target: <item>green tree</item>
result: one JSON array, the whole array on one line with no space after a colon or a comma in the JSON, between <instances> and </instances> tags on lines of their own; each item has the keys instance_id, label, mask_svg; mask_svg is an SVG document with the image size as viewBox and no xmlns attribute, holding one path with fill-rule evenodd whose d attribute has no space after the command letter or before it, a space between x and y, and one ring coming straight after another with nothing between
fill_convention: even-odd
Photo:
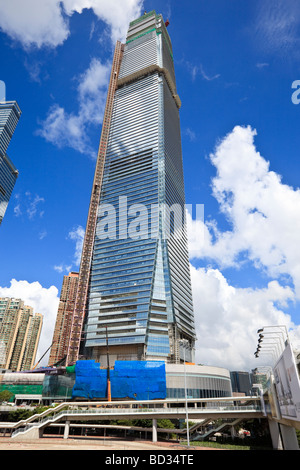
<instances>
[{"instance_id":1,"label":"green tree","mask_svg":"<svg viewBox=\"0 0 300 470\"><path fill-rule=\"evenodd\" d=\"M157 422L158 428L170 429L174 429L175 427L175 425L171 420L167 419L158 419Z\"/></svg>"},{"instance_id":2,"label":"green tree","mask_svg":"<svg viewBox=\"0 0 300 470\"><path fill-rule=\"evenodd\" d=\"M18 422L19 420L26 419L32 415L32 414L31 410L23 409L25 408L21 408L19 409L8 413L8 417L7 420L11 422Z\"/></svg>"},{"instance_id":3,"label":"green tree","mask_svg":"<svg viewBox=\"0 0 300 470\"><path fill-rule=\"evenodd\" d=\"M11 398L13 395L13 393L8 390L4 390L0 392L0 403L5 402L5 401L8 402Z\"/></svg>"}]
</instances>

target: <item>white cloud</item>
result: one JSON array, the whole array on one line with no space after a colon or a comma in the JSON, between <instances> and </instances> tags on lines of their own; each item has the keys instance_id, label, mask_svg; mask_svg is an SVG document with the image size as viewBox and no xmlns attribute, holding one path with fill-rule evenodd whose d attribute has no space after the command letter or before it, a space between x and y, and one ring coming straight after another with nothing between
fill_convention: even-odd
<instances>
[{"instance_id":1,"label":"white cloud","mask_svg":"<svg viewBox=\"0 0 300 470\"><path fill-rule=\"evenodd\" d=\"M112 3L105 0L10 0L0 2L0 28L14 40L20 41L25 48L35 46L39 48L44 46L55 47L62 44L68 37L70 33L69 24L69 18L76 12L81 14L84 9L92 9L98 19L106 23L110 29L111 39L114 44L116 40L124 40L128 26L129 21L140 16L143 0L114 0Z\"/></svg>"},{"instance_id":2,"label":"white cloud","mask_svg":"<svg viewBox=\"0 0 300 470\"><path fill-rule=\"evenodd\" d=\"M28 219L33 220L36 216L43 217L45 211L40 209L40 204L45 202L45 199L37 194L33 195L27 190L24 195L16 194L15 197L16 201L18 202L14 208L14 213L16 217L21 217L22 215L26 215Z\"/></svg>"},{"instance_id":3,"label":"white cloud","mask_svg":"<svg viewBox=\"0 0 300 470\"><path fill-rule=\"evenodd\" d=\"M281 177L269 169L269 164L255 148L254 141L256 131L248 127L236 126L219 144L210 158L217 171L217 175L212 182L213 193L219 204L220 210L229 222L233 229L221 232L214 221L203 224L204 241L200 256L215 260L220 267L241 266L243 262L250 261L257 268L266 271L268 275L278 279L282 275L289 275L294 284L297 297L300 298L300 253L298 247L298 235L300 231L300 191L282 183Z\"/></svg>"},{"instance_id":4,"label":"white cloud","mask_svg":"<svg viewBox=\"0 0 300 470\"><path fill-rule=\"evenodd\" d=\"M286 325L294 348L300 348L300 327L293 323L289 314L285 312L291 304L294 305L300 299L300 255L298 247L298 235L300 231L300 191L283 183L280 176L271 170L269 163L263 158L255 147L254 142L256 131L248 127L236 126L226 137L219 142L214 152L209 156L216 169L216 176L212 181L213 194L218 202L220 211L231 226L231 230L222 231L215 220L204 221L201 217L194 221L188 213L187 222L190 256L192 263L205 260L216 263L218 269L191 268L198 341L197 346L197 361L236 369L256 367L258 363L253 354L257 344L257 329L265 325ZM267 274L271 280L264 288L238 288L231 285L219 269L227 268L246 269L249 265L255 268L258 276ZM282 285L291 280L291 285ZM266 357L262 357L266 364Z\"/></svg>"},{"instance_id":5,"label":"white cloud","mask_svg":"<svg viewBox=\"0 0 300 470\"><path fill-rule=\"evenodd\" d=\"M197 72L201 72L200 73L203 79L208 80L206 81L211 81L216 79L220 77L220 74L217 74L210 76L205 72L203 67L201 63L199 68Z\"/></svg>"},{"instance_id":6,"label":"white cloud","mask_svg":"<svg viewBox=\"0 0 300 470\"><path fill-rule=\"evenodd\" d=\"M202 64L198 65L193 64L188 61L183 61L184 66L188 69L191 75L193 82L197 77L199 74L204 80L208 81L212 81L218 79L220 76L220 74L210 75L208 75L204 69Z\"/></svg>"},{"instance_id":7,"label":"white cloud","mask_svg":"<svg viewBox=\"0 0 300 470\"><path fill-rule=\"evenodd\" d=\"M56 265L52 268L59 273L64 273L62 272L68 273L72 269L72 265L66 265L62 263L63 264L57 265Z\"/></svg>"},{"instance_id":8,"label":"white cloud","mask_svg":"<svg viewBox=\"0 0 300 470\"><path fill-rule=\"evenodd\" d=\"M130 21L140 16L144 0L115 0L111 2L104 0L42 0L13 0L9 2L0 2L0 28L13 39L20 41L25 48L46 46L55 47L62 44L70 34L68 20L75 12L81 14L84 9L92 9L97 19L105 23L108 27L113 44L118 40L124 41L128 27ZM96 151L91 145L87 133L88 126L92 124L98 124L102 121L106 98L106 92L110 70L110 64L102 64L98 59L92 59L88 70L79 78L80 82L78 86L78 113L69 112L57 103L50 108L47 116L41 124L38 134L60 148L69 147L81 153L96 157ZM31 65L25 63L33 79L38 81L40 72L39 64Z\"/></svg>"},{"instance_id":9,"label":"white cloud","mask_svg":"<svg viewBox=\"0 0 300 470\"><path fill-rule=\"evenodd\" d=\"M63 108L56 104L51 107L45 120L41 123L41 127L36 133L58 147L58 148L69 147L81 153L90 155L95 157L95 150L91 147L86 134L85 129L86 122L83 121L81 113L77 115L70 113L69 115Z\"/></svg>"},{"instance_id":10,"label":"white cloud","mask_svg":"<svg viewBox=\"0 0 300 470\"><path fill-rule=\"evenodd\" d=\"M191 142L196 140L196 133L190 128L186 128L183 133L185 135L186 135Z\"/></svg>"},{"instance_id":11,"label":"white cloud","mask_svg":"<svg viewBox=\"0 0 300 470\"><path fill-rule=\"evenodd\" d=\"M269 63L257 63L256 66L257 68L262 69L269 66Z\"/></svg>"},{"instance_id":12,"label":"white cloud","mask_svg":"<svg viewBox=\"0 0 300 470\"><path fill-rule=\"evenodd\" d=\"M25 48L34 45L38 47L47 46L54 47L63 43L67 38L69 34L69 29L67 20L63 16L59 0L11 0L0 2L0 28L13 39L21 42Z\"/></svg>"},{"instance_id":13,"label":"white cloud","mask_svg":"<svg viewBox=\"0 0 300 470\"><path fill-rule=\"evenodd\" d=\"M51 286L48 288L43 287L39 282L30 282L23 280L18 281L14 279L12 279L9 287L0 287L0 297L10 297L19 298L23 300L25 304L31 306L35 313L41 313L43 316L43 325L36 360L39 360L40 358L49 347L51 344L53 335L57 312L59 301L58 290L55 286ZM47 360L50 354L47 354L41 364L43 365L47 365Z\"/></svg>"},{"instance_id":14,"label":"white cloud","mask_svg":"<svg viewBox=\"0 0 300 470\"><path fill-rule=\"evenodd\" d=\"M29 219L32 219L38 213L40 217L42 217L44 213L44 211L38 211L38 204L41 202L45 202L45 200L44 198L37 195L32 199L31 195L28 192L27 196L29 197L29 204L26 211Z\"/></svg>"},{"instance_id":15,"label":"white cloud","mask_svg":"<svg viewBox=\"0 0 300 470\"><path fill-rule=\"evenodd\" d=\"M81 120L85 120L85 122L98 124L102 121L106 100L106 93L109 80L111 65L110 63L102 64L100 60L93 58L90 63L89 67L78 79L79 83L78 88L78 96L80 109L79 110L79 116Z\"/></svg>"},{"instance_id":16,"label":"white cloud","mask_svg":"<svg viewBox=\"0 0 300 470\"><path fill-rule=\"evenodd\" d=\"M73 262L68 264L64 263L57 264L53 266L54 270L60 273L66 273L70 272L73 268L72 264L75 264L77 270L80 265L82 249L84 239L85 231L82 226L78 225L71 230L68 234L66 238L75 242L75 249L73 257Z\"/></svg>"},{"instance_id":17,"label":"white cloud","mask_svg":"<svg viewBox=\"0 0 300 470\"><path fill-rule=\"evenodd\" d=\"M251 30L251 35L254 36L256 35L260 46L268 52L290 53L295 46L299 46L299 20L300 8L298 0L266 0L258 4L258 8L256 22L254 26Z\"/></svg>"},{"instance_id":18,"label":"white cloud","mask_svg":"<svg viewBox=\"0 0 300 470\"><path fill-rule=\"evenodd\" d=\"M41 230L43 231L39 232L39 236L38 234L40 240L43 240L47 235L47 231L45 230Z\"/></svg>"},{"instance_id":19,"label":"white cloud","mask_svg":"<svg viewBox=\"0 0 300 470\"><path fill-rule=\"evenodd\" d=\"M71 240L75 241L75 249L74 260L76 265L78 266L80 265L82 249L84 239L85 231L83 227L82 226L78 226L69 232L68 236Z\"/></svg>"},{"instance_id":20,"label":"white cloud","mask_svg":"<svg viewBox=\"0 0 300 470\"><path fill-rule=\"evenodd\" d=\"M17 204L14 208L14 213L16 217L20 217L22 214L21 207L20 209L20 204Z\"/></svg>"},{"instance_id":21,"label":"white cloud","mask_svg":"<svg viewBox=\"0 0 300 470\"><path fill-rule=\"evenodd\" d=\"M267 287L259 289L245 288L236 288L230 285L222 273L217 269L196 268L191 265L191 273L197 338L196 349L196 359L197 363L224 367L230 370L250 370L258 366L267 364L271 359L263 355L258 360L254 356L258 338L257 331L260 327L268 325L286 325L291 331L292 344L295 348L300 346L300 331L292 322L290 316L279 307L284 306L288 302L294 300L294 294L291 288L282 286L276 281L269 282Z\"/></svg>"},{"instance_id":22,"label":"white cloud","mask_svg":"<svg viewBox=\"0 0 300 470\"><path fill-rule=\"evenodd\" d=\"M111 31L111 37L113 44L118 40L124 41L128 27L129 22L137 18L141 15L141 11L143 4L143 0L115 0L112 2L107 2L107 0L63 0L64 7L68 15L71 15L75 11L80 14L84 8L93 9L96 16L110 27Z\"/></svg>"},{"instance_id":23,"label":"white cloud","mask_svg":"<svg viewBox=\"0 0 300 470\"><path fill-rule=\"evenodd\" d=\"M77 94L78 102L78 114L66 112L64 108L56 104L51 107L48 114L37 133L48 141L60 148L67 146L81 153L96 157L96 151L91 145L88 136L87 130L90 125L99 124L102 122L105 107L107 87L109 79L110 69L110 64L102 64L99 59L93 58L91 61L88 69L76 79L78 82Z\"/></svg>"}]
</instances>

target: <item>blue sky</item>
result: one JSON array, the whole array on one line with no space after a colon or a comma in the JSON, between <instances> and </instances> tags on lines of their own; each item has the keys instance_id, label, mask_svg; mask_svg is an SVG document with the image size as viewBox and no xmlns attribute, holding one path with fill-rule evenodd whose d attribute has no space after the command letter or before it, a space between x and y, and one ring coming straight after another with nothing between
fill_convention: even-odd
<instances>
[{"instance_id":1,"label":"blue sky","mask_svg":"<svg viewBox=\"0 0 300 470\"><path fill-rule=\"evenodd\" d=\"M197 362L235 369L250 369L260 364L253 356L257 340L256 330L264 325L287 324L295 347L299 342L300 254L298 241L300 229L299 156L300 140L300 105L292 103L293 82L300 79L300 6L298 0L169 0L163 2L159 0L65 0L61 2L50 0L0 0L0 79L6 83L6 100L16 100L23 113L7 152L19 171L19 177L0 230L0 295L20 297L45 316L39 355L43 354L51 342L63 275L79 268L80 248L85 227L113 49L116 39L124 40L129 21L152 9L170 20L168 30L172 40L178 93L183 104L180 111L186 196L186 203L204 205L204 221L189 221L191 268L198 341L196 355ZM262 364L271 359L265 356Z\"/></svg>"}]
</instances>

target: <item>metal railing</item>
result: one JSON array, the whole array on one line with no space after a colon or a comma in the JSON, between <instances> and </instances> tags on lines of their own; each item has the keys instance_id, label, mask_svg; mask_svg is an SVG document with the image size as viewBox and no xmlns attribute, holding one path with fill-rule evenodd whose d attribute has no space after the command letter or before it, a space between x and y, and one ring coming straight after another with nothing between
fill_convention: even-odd
<instances>
[{"instance_id":1,"label":"metal railing","mask_svg":"<svg viewBox=\"0 0 300 470\"><path fill-rule=\"evenodd\" d=\"M168 407L161 407L157 408L151 407L133 408L128 406L126 407L118 407L110 406L98 408L63 410L55 412L55 410L51 410L51 415L45 418L40 415L37 422L31 423L17 429L13 432L11 437L16 437L18 434L26 432L34 427L40 428L45 427L49 424L58 421L62 418L66 419L73 417L78 416L78 419L89 416L91 419L95 417L99 418L101 417L106 418L109 416L114 416L130 415L133 417L137 415L152 415L154 418L158 415L163 415L174 419L178 416L185 415L186 411L185 407L174 408ZM195 407L189 409L189 413L199 415L199 417L213 413L231 414L232 413L251 413L256 412L261 413L261 408L260 404L241 406L243 405L231 405L218 406L211 406L204 408ZM70 404L64 404L64 406L68 406Z\"/></svg>"}]
</instances>

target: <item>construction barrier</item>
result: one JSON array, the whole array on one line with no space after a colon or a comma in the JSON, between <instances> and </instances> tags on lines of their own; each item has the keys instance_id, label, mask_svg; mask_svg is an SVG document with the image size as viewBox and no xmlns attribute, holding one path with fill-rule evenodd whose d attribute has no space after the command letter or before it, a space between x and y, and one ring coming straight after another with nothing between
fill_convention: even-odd
<instances>
[{"instance_id":1,"label":"construction barrier","mask_svg":"<svg viewBox=\"0 0 300 470\"><path fill-rule=\"evenodd\" d=\"M109 370L110 381L111 385L111 397L117 399L127 398L131 399L142 400L164 399L167 395L166 386L166 380L165 363L158 361L116 361L114 368ZM99 399L107 398L107 383L108 373L107 369L101 369L99 364L92 360L77 361L75 367L75 383L72 392L72 398Z\"/></svg>"}]
</instances>

